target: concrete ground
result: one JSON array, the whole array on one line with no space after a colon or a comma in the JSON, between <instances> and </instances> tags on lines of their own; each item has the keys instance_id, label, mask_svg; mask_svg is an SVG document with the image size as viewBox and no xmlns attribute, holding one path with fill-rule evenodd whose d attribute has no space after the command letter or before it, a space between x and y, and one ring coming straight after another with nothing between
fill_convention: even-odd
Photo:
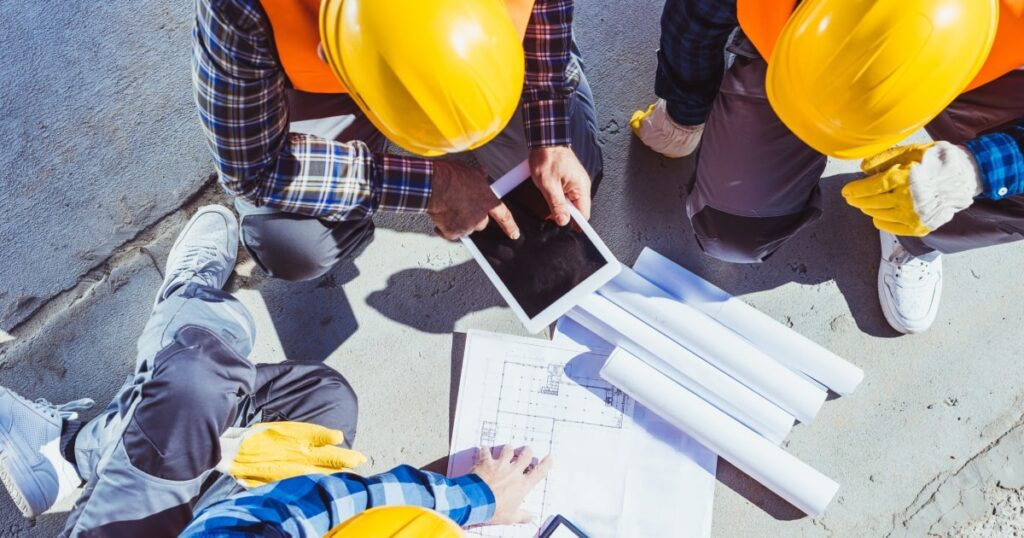
<instances>
[{"instance_id":1,"label":"concrete ground","mask_svg":"<svg viewBox=\"0 0 1024 538\"><path fill-rule=\"evenodd\" d=\"M718 263L700 253L682 213L684 183L694 167L691 159L669 160L648 152L631 137L627 123L632 110L651 101L661 2L580 0L576 30L599 107L607 175L595 206L594 226L621 260L630 264L645 245L653 247L864 368L868 377L856 393L828 403L815 423L797 426L786 448L843 484L838 496L823 519L809 520L725 464L721 466L715 511L714 536L1018 536L1024 533L1024 377L1018 363L1024 351L1018 281L1024 250L1014 245L947 257L943 307L934 328L923 336L901 337L888 328L878 308L876 295L877 237L867 220L841 202L839 190L856 163L831 162L823 184L828 215L760 267ZM84 396L107 402L132 369L134 341L144 324L169 245L191 212L201 203L227 202L210 176L214 172L192 109L188 54L191 2L113 1L51 4L31 2L0 2L5 31L0 50L6 60L0 90L5 113L0 122L0 163L8 172L0 185L0 242L7 252L0 264L0 383L27 396L61 402ZM360 433L355 445L370 457L367 474L401 463L428 465L446 455L452 389L452 333L476 328L522 335L521 327L461 246L433 237L426 218L380 217L377 238L361 256L315 282L292 284L268 280L244 257L230 286L259 319L258 361L322 360L344 373L360 395ZM0 536L54 536L63 521L60 513L25 522L6 495L0 495Z\"/></svg>"}]
</instances>

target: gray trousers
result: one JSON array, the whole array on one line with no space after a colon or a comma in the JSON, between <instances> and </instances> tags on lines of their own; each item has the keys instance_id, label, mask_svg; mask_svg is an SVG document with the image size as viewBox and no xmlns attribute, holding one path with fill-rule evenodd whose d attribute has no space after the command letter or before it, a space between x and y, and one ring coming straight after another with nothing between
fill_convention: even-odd
<instances>
[{"instance_id":1,"label":"gray trousers","mask_svg":"<svg viewBox=\"0 0 1024 538\"><path fill-rule=\"evenodd\" d=\"M272 277L295 281L314 279L328 272L338 261L355 256L361 248L372 240L374 227L372 219L338 222L333 222L256 206L247 200L236 197L235 206L241 217L241 236L243 244L259 266ZM370 122L347 95L312 94L290 91L288 105L292 132L300 132L341 141L362 140L376 153L384 150L386 139ZM595 106L590 88L581 68L570 103L572 148L593 180L595 191L603 171L602 153L597 141L598 131ZM528 157L521 108L501 133L490 142L471 153L492 178L499 178ZM581 62L577 53L574 61Z\"/></svg>"},{"instance_id":2,"label":"gray trousers","mask_svg":"<svg viewBox=\"0 0 1024 538\"><path fill-rule=\"evenodd\" d=\"M211 471L221 458L218 439L226 428L264 421L288 420L310 422L345 431L347 444L355 437L357 398L346 381L335 370L318 363L253 364L249 359L256 330L249 312L226 292L192 283L183 287L156 306L138 342L137 370L106 409L81 429L74 443L77 467L86 484L65 525L64 536L113 537L137 536L149 538L178 535L191 520L194 506L222 499L239 488L232 478Z\"/></svg>"},{"instance_id":3,"label":"gray trousers","mask_svg":"<svg viewBox=\"0 0 1024 538\"><path fill-rule=\"evenodd\" d=\"M695 175L685 206L701 248L711 256L730 262L753 263L762 261L823 214L819 184L827 158L802 142L780 121L769 104L765 90L766 63L740 33L729 49L738 56L726 73L706 123ZM956 214L952 221L922 238L900 237L901 243L915 256L934 251L951 253L1024 239L1024 195L998 201L978 200L971 207ZM1024 115L1024 72L1018 70L960 97L926 127L933 139L959 143L1000 128Z\"/></svg>"}]
</instances>

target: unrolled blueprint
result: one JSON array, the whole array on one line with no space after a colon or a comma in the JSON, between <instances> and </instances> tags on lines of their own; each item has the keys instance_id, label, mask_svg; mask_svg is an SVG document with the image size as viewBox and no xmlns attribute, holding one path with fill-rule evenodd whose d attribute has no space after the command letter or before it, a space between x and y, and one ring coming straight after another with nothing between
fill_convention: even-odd
<instances>
[{"instance_id":1,"label":"unrolled blueprint","mask_svg":"<svg viewBox=\"0 0 1024 538\"><path fill-rule=\"evenodd\" d=\"M710 535L716 456L603 379L598 375L607 358L607 351L588 349L563 339L557 342L471 331L466 342L448 472L454 477L468 472L475 460L477 447L507 444L532 446L538 458L552 453L556 461L549 475L527 498L526 507L537 517L534 524L473 529L470 534L478 536L533 538L546 520L560 513L593 538L620 536L656 536L705 537Z\"/></svg>"}]
</instances>

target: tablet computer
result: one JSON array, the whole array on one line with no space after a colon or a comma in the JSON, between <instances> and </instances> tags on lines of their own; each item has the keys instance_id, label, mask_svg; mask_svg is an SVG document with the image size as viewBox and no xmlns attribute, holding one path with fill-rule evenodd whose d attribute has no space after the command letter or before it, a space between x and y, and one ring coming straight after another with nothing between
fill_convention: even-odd
<instances>
[{"instance_id":1,"label":"tablet computer","mask_svg":"<svg viewBox=\"0 0 1024 538\"><path fill-rule=\"evenodd\" d=\"M571 223L562 227L547 219L550 210L542 194L530 178L528 163L524 162L492 184L492 190L508 207L520 230L520 238L510 240L492 219L487 228L461 239L507 303L531 333L537 333L567 312L586 296L595 291L618 274L621 266L607 247L577 210L570 205Z\"/></svg>"}]
</instances>

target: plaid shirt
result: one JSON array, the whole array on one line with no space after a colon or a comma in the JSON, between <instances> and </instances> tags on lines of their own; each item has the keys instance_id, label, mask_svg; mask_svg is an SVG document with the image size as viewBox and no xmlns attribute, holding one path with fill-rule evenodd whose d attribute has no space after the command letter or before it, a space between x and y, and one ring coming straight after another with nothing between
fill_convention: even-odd
<instances>
[{"instance_id":1,"label":"plaid shirt","mask_svg":"<svg viewBox=\"0 0 1024 538\"><path fill-rule=\"evenodd\" d=\"M373 507L407 505L421 506L435 510L463 526L485 523L494 516L495 501L491 491L480 478L473 474L453 479L407 466L400 466L386 473L368 477L345 473L299 476L247 491L210 506L199 514L180 536L189 538L208 537L247 537L252 536L306 538L321 538L332 529L354 516Z\"/></svg>"},{"instance_id":2,"label":"plaid shirt","mask_svg":"<svg viewBox=\"0 0 1024 538\"><path fill-rule=\"evenodd\" d=\"M362 141L337 142L305 134L289 133L285 92L288 85L269 38L268 24L256 0L196 0L197 16L193 33L193 78L195 99L223 186L230 194L243 197L257 205L334 221L364 219L379 210L425 212L431 191L432 163L426 159L373 153ZM568 102L573 92L571 52L573 0L536 0L525 38L526 76L523 95L526 138L530 148L570 144Z\"/></svg>"},{"instance_id":3,"label":"plaid shirt","mask_svg":"<svg viewBox=\"0 0 1024 538\"><path fill-rule=\"evenodd\" d=\"M736 0L667 0L662 14L659 59L655 85L656 94L667 101L667 111L674 121L684 125L698 125L705 122L715 98L718 94L725 68L724 48L732 31L738 26Z\"/></svg>"},{"instance_id":4,"label":"plaid shirt","mask_svg":"<svg viewBox=\"0 0 1024 538\"><path fill-rule=\"evenodd\" d=\"M964 144L974 156L979 168L983 188L982 197L994 200L999 200L1009 196L1024 194L1024 117L1021 123L1005 133L995 133L981 136Z\"/></svg>"}]
</instances>

